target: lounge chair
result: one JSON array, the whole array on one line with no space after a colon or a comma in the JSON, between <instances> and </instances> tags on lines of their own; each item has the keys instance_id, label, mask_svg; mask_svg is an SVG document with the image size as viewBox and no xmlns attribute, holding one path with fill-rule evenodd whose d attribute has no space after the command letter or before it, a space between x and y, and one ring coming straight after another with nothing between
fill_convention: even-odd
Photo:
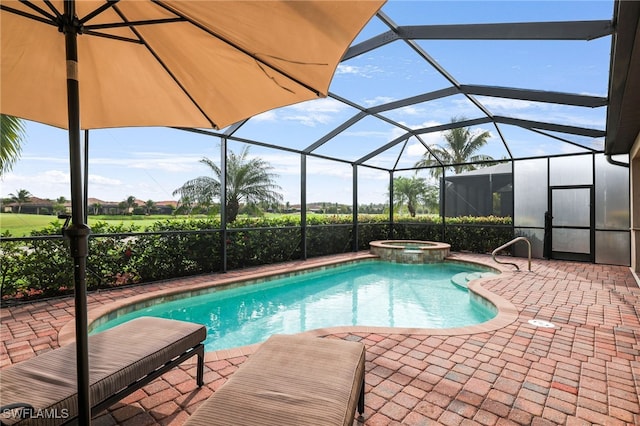
<instances>
[{"instance_id":1,"label":"lounge chair","mask_svg":"<svg viewBox=\"0 0 640 426\"><path fill-rule=\"evenodd\" d=\"M261 345L236 372L231 375L229 380L200 406L186 422L184 426L274 426L297 425L330 426L352 426L357 405L360 415L364 412L365 347L362 343L333 339L283 335L274 335Z\"/></svg>"},{"instance_id":2,"label":"lounge chair","mask_svg":"<svg viewBox=\"0 0 640 426\"><path fill-rule=\"evenodd\" d=\"M199 324L158 318L142 317L89 337L89 363L90 399L93 417L113 404L194 355L198 356L197 375L197 384L202 387L203 379L204 347L202 343L206 337L206 328ZM4 425L58 425L70 422L77 417L77 385L75 344L70 344L44 353L35 357L0 370L0 399L3 405L0 420Z\"/></svg>"}]
</instances>

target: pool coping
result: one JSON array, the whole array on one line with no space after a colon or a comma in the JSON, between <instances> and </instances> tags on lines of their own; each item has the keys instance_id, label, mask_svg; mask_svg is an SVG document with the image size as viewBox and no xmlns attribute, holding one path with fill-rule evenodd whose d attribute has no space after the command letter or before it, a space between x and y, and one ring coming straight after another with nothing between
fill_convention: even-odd
<instances>
[{"instance_id":1,"label":"pool coping","mask_svg":"<svg viewBox=\"0 0 640 426\"><path fill-rule=\"evenodd\" d=\"M87 317L90 329L98 320L118 311L139 309L159 299L165 301L174 300L178 296L187 297L208 292L217 287L254 283L278 276L291 276L313 270L319 270L344 264L379 259L376 255L360 252L346 258L328 259L318 262L276 265L269 269L246 274L214 275L212 279L172 288L153 291L128 297L95 307L89 309ZM468 283L468 289L477 296L490 302L497 310L496 316L490 320L476 325L452 328L413 328L370 326L344 326L321 328L306 331L301 334L319 337L339 333L366 333L411 334L441 336L454 336L474 334L494 331L506 327L518 319L518 310L510 301L484 288L482 284L488 281L507 278L512 272L497 265L493 265L456 258L455 254L445 258L445 262L470 264L479 267L499 271L499 275L474 279ZM260 343L205 353L205 361L221 360L249 355L254 352ZM61 346L75 342L75 321L73 320L62 326L58 334L58 341Z\"/></svg>"}]
</instances>

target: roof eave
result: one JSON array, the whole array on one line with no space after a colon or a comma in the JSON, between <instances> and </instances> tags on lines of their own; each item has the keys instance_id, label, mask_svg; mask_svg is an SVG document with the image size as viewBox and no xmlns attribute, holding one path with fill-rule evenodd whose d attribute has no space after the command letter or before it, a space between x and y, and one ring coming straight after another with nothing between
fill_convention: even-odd
<instances>
[{"instance_id":1,"label":"roof eave","mask_svg":"<svg viewBox=\"0 0 640 426\"><path fill-rule=\"evenodd\" d=\"M614 15L614 22L616 29L612 43L612 53L609 88L609 105L607 113L607 133L605 141L605 153L613 155L618 154L626 154L630 152L640 132L640 2L630 1L616 1Z\"/></svg>"}]
</instances>

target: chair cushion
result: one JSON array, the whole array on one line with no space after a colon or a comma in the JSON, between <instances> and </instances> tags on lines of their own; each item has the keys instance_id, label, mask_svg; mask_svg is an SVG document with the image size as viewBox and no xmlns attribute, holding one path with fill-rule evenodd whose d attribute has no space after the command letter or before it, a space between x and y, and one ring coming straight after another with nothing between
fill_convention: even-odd
<instances>
[{"instance_id":1,"label":"chair cushion","mask_svg":"<svg viewBox=\"0 0 640 426\"><path fill-rule=\"evenodd\" d=\"M199 324L159 318L141 317L89 337L88 345L89 356L90 400L93 406L163 365L206 339L206 328ZM51 410L59 417L73 417L77 416L77 385L75 344L69 344L0 370L1 395L2 405L19 402L24 402L33 406L35 410ZM19 424L59 425L68 419L62 418L23 419ZM2 418L2 422L9 424L18 423L17 419Z\"/></svg>"},{"instance_id":2,"label":"chair cushion","mask_svg":"<svg viewBox=\"0 0 640 426\"><path fill-rule=\"evenodd\" d=\"M237 426L332 425L352 425L360 391L364 379L365 357L365 348L362 343L333 339L283 335L273 335L230 377L226 383L201 405L185 424L189 426Z\"/></svg>"}]
</instances>

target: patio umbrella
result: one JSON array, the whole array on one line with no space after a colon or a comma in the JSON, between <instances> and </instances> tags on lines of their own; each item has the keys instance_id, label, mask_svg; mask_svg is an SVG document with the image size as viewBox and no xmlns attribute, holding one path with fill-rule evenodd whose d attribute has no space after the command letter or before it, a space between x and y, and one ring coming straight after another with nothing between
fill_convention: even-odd
<instances>
[{"instance_id":1,"label":"patio umbrella","mask_svg":"<svg viewBox=\"0 0 640 426\"><path fill-rule=\"evenodd\" d=\"M383 4L384 0L350 1L278 1L82 0L0 0L1 85L0 112L69 130L72 217L71 224L64 232L69 239L74 264L79 424L90 423L87 347L87 328L85 276L89 229L84 221L80 129L139 126L170 126L200 128L222 128L266 110L326 95L338 62L357 34Z\"/></svg>"}]
</instances>

